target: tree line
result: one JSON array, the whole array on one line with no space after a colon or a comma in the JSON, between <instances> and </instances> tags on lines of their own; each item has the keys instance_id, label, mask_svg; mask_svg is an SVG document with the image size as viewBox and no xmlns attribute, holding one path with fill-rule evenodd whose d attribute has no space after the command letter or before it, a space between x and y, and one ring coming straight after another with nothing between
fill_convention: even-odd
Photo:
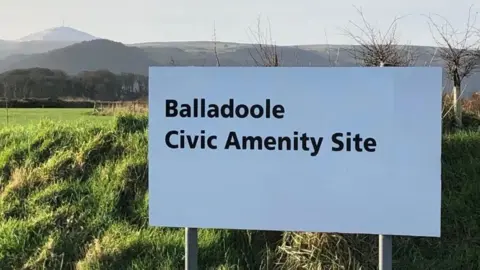
<instances>
[{"instance_id":1,"label":"tree line","mask_svg":"<svg viewBox=\"0 0 480 270\"><path fill-rule=\"evenodd\" d=\"M73 76L69 75L63 71L44 68L32 68L30 69L20 69L8 71L0 74L0 94L3 99L9 100L42 99L57 99L66 98L109 101L128 100L135 100L147 96L148 90L148 77L143 75L129 73L115 74L107 70L85 71Z\"/></svg>"}]
</instances>

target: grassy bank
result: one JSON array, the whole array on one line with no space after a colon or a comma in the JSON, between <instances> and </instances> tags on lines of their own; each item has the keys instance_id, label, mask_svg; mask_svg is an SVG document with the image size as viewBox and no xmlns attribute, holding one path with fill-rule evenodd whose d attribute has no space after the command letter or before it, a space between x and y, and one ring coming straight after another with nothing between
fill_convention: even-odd
<instances>
[{"instance_id":1,"label":"grassy bank","mask_svg":"<svg viewBox=\"0 0 480 270\"><path fill-rule=\"evenodd\" d=\"M147 117L122 117L106 126L93 122L73 123L69 125L43 122L36 126L5 129L0 132L0 269L71 269L75 267L82 269L121 269L125 267L135 269L181 269L183 257L183 230L160 228L148 228L147 161ZM263 234L216 230L202 230L200 234L201 264L205 267L224 267L229 270L236 265L243 269L248 265L261 265L264 247Z\"/></svg>"},{"instance_id":2,"label":"grassy bank","mask_svg":"<svg viewBox=\"0 0 480 270\"><path fill-rule=\"evenodd\" d=\"M108 123L90 122L65 124L43 122L37 125L2 129L0 135L0 269L183 269L183 229L148 228L148 178L146 117L125 116ZM394 237L394 269L480 269L480 225L480 211L480 133L460 133L446 136L443 145L443 190L442 239ZM376 269L376 236L296 233L284 233L279 240L276 233L234 230L200 230L200 269L360 269Z\"/></svg>"}]
</instances>

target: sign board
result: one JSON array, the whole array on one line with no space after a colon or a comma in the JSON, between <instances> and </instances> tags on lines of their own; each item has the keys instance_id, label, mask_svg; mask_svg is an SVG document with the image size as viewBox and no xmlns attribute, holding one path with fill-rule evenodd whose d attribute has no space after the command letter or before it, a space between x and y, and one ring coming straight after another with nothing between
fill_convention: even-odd
<instances>
[{"instance_id":1,"label":"sign board","mask_svg":"<svg viewBox=\"0 0 480 270\"><path fill-rule=\"evenodd\" d=\"M442 68L421 67L401 68L342 68L232 67L150 67L149 76L149 219L152 226L326 232L426 236L440 237L441 193L441 96Z\"/></svg>"}]
</instances>

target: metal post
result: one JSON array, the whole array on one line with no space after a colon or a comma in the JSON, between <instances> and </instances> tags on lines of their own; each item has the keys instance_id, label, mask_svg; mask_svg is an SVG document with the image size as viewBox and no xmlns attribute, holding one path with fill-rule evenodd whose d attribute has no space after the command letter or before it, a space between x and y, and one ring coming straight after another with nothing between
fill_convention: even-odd
<instances>
[{"instance_id":1,"label":"metal post","mask_svg":"<svg viewBox=\"0 0 480 270\"><path fill-rule=\"evenodd\" d=\"M379 235L379 256L378 258L379 270L392 270L392 236L390 235ZM389 64L382 61L379 66L382 67L390 66Z\"/></svg>"},{"instance_id":2,"label":"metal post","mask_svg":"<svg viewBox=\"0 0 480 270\"><path fill-rule=\"evenodd\" d=\"M379 235L379 256L378 260L379 266L379 270L392 270L392 236L390 235Z\"/></svg>"},{"instance_id":3,"label":"metal post","mask_svg":"<svg viewBox=\"0 0 480 270\"><path fill-rule=\"evenodd\" d=\"M185 269L188 270L197 270L198 268L198 232L197 228L185 228Z\"/></svg>"}]
</instances>

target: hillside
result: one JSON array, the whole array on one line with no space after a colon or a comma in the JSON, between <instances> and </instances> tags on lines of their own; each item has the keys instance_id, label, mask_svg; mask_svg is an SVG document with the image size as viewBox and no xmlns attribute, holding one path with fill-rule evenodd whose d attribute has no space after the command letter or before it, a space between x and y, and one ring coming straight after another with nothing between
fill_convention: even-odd
<instances>
[{"instance_id":1,"label":"hillside","mask_svg":"<svg viewBox=\"0 0 480 270\"><path fill-rule=\"evenodd\" d=\"M127 72L125 73L147 74L149 65L150 66L159 64L150 59L148 54L139 48L132 47L128 47L120 43L107 40L96 39L98 40L81 42L59 49L44 53L31 55L27 57L23 56L13 56L1 62L0 63L0 71L38 67L61 70L71 74L75 74L87 70L95 70L104 69L116 73ZM15 58L19 59L16 62Z\"/></svg>"},{"instance_id":2,"label":"hillside","mask_svg":"<svg viewBox=\"0 0 480 270\"><path fill-rule=\"evenodd\" d=\"M0 66L3 58L11 56L17 54L23 55L27 55L47 52L53 50L62 48L78 43L75 41L29 41L25 42L11 41L0 40Z\"/></svg>"},{"instance_id":3,"label":"hillside","mask_svg":"<svg viewBox=\"0 0 480 270\"><path fill-rule=\"evenodd\" d=\"M184 260L183 241L184 233L182 229L170 228L154 228L148 226L148 117L122 116L109 124L44 122L33 126L0 129L0 154L0 269L182 269ZM395 236L393 241L394 269L450 270L455 269L480 269L478 242L480 195L480 133L459 133L445 136L443 140L442 171L442 238L402 237ZM284 232L282 238L279 232L201 229L199 235L199 269L374 269L377 265L377 235L349 235ZM282 267L274 268L274 263L279 263Z\"/></svg>"},{"instance_id":4,"label":"hillside","mask_svg":"<svg viewBox=\"0 0 480 270\"><path fill-rule=\"evenodd\" d=\"M66 27L62 26L63 27L56 27L48 29L35 33L33 33L19 39L18 41L71 41L75 42L88 41L93 40L98 38L85 32L74 29L70 27Z\"/></svg>"},{"instance_id":5,"label":"hillside","mask_svg":"<svg viewBox=\"0 0 480 270\"><path fill-rule=\"evenodd\" d=\"M49 51L62 48L80 42L93 40L98 38L85 32L69 27L65 27L55 27L27 35L19 39L14 41L0 40L0 59L17 54L24 55L48 52Z\"/></svg>"},{"instance_id":6,"label":"hillside","mask_svg":"<svg viewBox=\"0 0 480 270\"><path fill-rule=\"evenodd\" d=\"M39 67L63 70L72 75L85 70L107 69L115 73L126 72L147 75L149 65L206 66L215 66L217 61L214 52L214 43L209 41L189 42L164 42L133 44L126 45L114 41L96 39L71 45L67 42L44 42L40 41L30 42L0 42L0 72L13 69ZM342 45L304 45L300 46L278 46L282 66L356 66L358 62L347 52L352 46ZM221 66L255 66L252 55L256 60L260 59L256 53L258 45L218 42L217 51ZM438 66L442 64L438 59L432 59L435 49L434 47L412 46L419 56L416 66L434 65ZM480 90L480 74L477 74L465 81L466 90L464 94L468 97L472 92ZM445 91L451 91L451 83L445 79ZM31 53L36 51L41 53Z\"/></svg>"}]
</instances>

